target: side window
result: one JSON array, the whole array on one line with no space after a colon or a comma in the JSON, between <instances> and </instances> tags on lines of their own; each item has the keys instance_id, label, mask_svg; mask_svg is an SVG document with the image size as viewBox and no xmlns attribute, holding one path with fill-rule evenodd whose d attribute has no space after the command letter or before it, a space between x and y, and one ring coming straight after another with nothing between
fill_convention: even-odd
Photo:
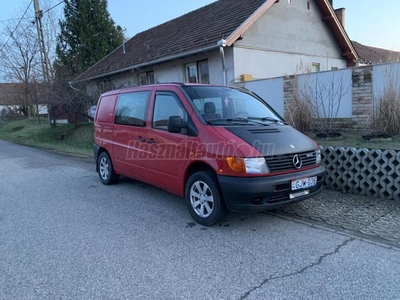
<instances>
[{"instance_id":1,"label":"side window","mask_svg":"<svg viewBox=\"0 0 400 300\"><path fill-rule=\"evenodd\" d=\"M143 127L146 125L145 121L146 117L146 113L148 101L150 95L150 91L145 91L143 92L138 92L122 94L119 95L116 110L115 119L115 123L125 125L139 126Z\"/></svg>"},{"instance_id":2,"label":"side window","mask_svg":"<svg viewBox=\"0 0 400 300\"><path fill-rule=\"evenodd\" d=\"M180 102L178 98L174 93L166 92L161 92L156 94L153 115L153 127L159 129L168 130L168 120L170 116L180 116L184 122L187 122L187 113Z\"/></svg>"}]
</instances>

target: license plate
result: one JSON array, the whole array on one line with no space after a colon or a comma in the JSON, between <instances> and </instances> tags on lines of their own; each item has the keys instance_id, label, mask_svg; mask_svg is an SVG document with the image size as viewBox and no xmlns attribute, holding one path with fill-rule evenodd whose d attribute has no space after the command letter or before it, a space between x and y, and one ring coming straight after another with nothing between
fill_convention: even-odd
<instances>
[{"instance_id":1,"label":"license plate","mask_svg":"<svg viewBox=\"0 0 400 300\"><path fill-rule=\"evenodd\" d=\"M305 178L294 180L291 182L292 191L309 188L315 186L317 183L317 177L315 176L313 177Z\"/></svg>"},{"instance_id":2,"label":"license plate","mask_svg":"<svg viewBox=\"0 0 400 300\"><path fill-rule=\"evenodd\" d=\"M309 194L309 190L304 190L302 191L290 194L290 199L294 199L298 197L304 196Z\"/></svg>"}]
</instances>

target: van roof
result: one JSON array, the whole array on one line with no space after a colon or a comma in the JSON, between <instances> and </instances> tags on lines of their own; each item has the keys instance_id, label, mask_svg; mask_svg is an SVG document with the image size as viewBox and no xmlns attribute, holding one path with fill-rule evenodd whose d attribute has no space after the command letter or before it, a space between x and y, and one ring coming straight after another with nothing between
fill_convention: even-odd
<instances>
[{"instance_id":1,"label":"van roof","mask_svg":"<svg viewBox=\"0 0 400 300\"><path fill-rule=\"evenodd\" d=\"M102 96L117 94L121 93L122 92L133 91L137 90L146 89L150 87L172 86L177 86L181 87L188 86L207 86L222 87L226 87L228 86L218 85L209 84L193 83L173 82L166 82L164 83L158 83L147 85L134 86L113 90L109 91L102 94ZM233 88L238 88L236 87L232 86L230 87Z\"/></svg>"}]
</instances>

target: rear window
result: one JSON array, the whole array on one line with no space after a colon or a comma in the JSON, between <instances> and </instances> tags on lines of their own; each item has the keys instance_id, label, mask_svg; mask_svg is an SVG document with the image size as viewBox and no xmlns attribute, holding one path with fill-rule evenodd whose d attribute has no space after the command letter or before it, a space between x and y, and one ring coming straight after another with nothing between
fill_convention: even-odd
<instances>
[{"instance_id":1,"label":"rear window","mask_svg":"<svg viewBox=\"0 0 400 300\"><path fill-rule=\"evenodd\" d=\"M111 95L107 96L103 96L100 100L98 106L96 110L96 118L97 122L104 123L113 123L113 115L116 96L117 95Z\"/></svg>"}]
</instances>

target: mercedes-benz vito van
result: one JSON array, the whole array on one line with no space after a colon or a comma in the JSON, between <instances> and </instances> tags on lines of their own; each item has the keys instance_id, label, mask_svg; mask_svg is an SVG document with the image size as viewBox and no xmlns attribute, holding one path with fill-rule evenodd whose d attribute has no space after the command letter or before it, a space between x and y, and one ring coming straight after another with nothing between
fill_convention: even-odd
<instances>
[{"instance_id":1,"label":"mercedes-benz vito van","mask_svg":"<svg viewBox=\"0 0 400 300\"><path fill-rule=\"evenodd\" d=\"M100 96L95 117L95 135L94 154L100 179L106 185L115 183L120 175L142 181L161 188L185 198L189 212L195 221L206 226L221 222L228 211L242 212L267 210L305 199L321 191L326 169L321 164L321 154L317 144L285 122L265 101L246 89L234 87L173 83L136 87L108 92Z\"/></svg>"}]
</instances>

